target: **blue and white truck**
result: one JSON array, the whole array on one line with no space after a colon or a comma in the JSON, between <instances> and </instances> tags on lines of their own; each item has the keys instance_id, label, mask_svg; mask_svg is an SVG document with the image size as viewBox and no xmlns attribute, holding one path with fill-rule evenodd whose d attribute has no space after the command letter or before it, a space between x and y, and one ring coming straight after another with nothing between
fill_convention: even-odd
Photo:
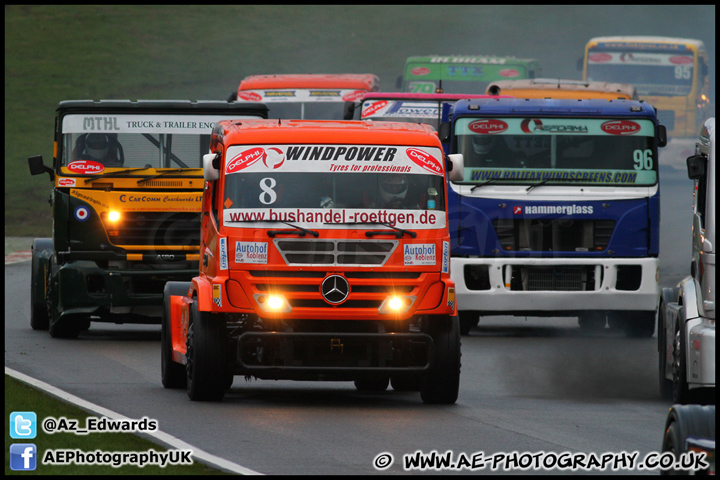
<instances>
[{"instance_id":1,"label":"blue and white truck","mask_svg":"<svg viewBox=\"0 0 720 480\"><path fill-rule=\"evenodd\" d=\"M483 316L501 315L551 317L577 317L581 328L594 329L610 326L623 329L629 337L652 337L660 294L658 279L659 266L660 191L658 177L658 148L667 145L666 128L659 124L655 109L645 102L630 100L566 100L498 98L460 100L454 105L449 125L440 127L440 136L450 141L452 154L463 154L465 180L448 184L448 205L451 240L451 273L456 285L461 332L467 334Z\"/></svg>"}]
</instances>

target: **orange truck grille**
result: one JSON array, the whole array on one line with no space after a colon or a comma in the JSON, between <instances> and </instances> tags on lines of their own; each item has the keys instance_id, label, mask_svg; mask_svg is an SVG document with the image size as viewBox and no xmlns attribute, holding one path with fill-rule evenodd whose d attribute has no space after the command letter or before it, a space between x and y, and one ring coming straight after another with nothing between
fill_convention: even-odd
<instances>
[{"instance_id":1,"label":"orange truck grille","mask_svg":"<svg viewBox=\"0 0 720 480\"><path fill-rule=\"evenodd\" d=\"M338 239L322 241L314 240L310 241L299 239L275 239L274 242L277 249L285 261L287 265L298 266L340 265L345 266L362 265L383 266L398 246L399 241L347 240Z\"/></svg>"}]
</instances>

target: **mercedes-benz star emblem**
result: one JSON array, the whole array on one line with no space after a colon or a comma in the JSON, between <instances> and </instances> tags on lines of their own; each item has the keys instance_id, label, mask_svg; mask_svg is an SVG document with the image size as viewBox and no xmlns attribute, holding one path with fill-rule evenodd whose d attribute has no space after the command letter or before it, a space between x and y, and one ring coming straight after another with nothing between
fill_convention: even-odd
<instances>
[{"instance_id":1,"label":"mercedes-benz star emblem","mask_svg":"<svg viewBox=\"0 0 720 480\"><path fill-rule=\"evenodd\" d=\"M324 279L321 285L321 292L324 298L328 303L335 304L341 303L346 299L350 292L349 282L343 277L339 275L330 275Z\"/></svg>"}]
</instances>

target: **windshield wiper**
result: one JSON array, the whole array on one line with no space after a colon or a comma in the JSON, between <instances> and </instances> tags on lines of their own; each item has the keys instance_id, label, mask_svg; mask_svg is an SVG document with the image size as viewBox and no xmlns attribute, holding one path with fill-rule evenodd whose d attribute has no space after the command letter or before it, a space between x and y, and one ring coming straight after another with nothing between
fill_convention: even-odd
<instances>
[{"instance_id":1,"label":"windshield wiper","mask_svg":"<svg viewBox=\"0 0 720 480\"><path fill-rule=\"evenodd\" d=\"M268 230L267 232L268 236L273 237L279 234L295 234L301 236L309 234L316 238L319 236L319 232L315 231L291 224L287 222L278 220L256 219L245 219L241 220L225 220L224 223L282 223L294 228L296 230Z\"/></svg>"},{"instance_id":2,"label":"windshield wiper","mask_svg":"<svg viewBox=\"0 0 720 480\"><path fill-rule=\"evenodd\" d=\"M392 234L396 236L396 238L402 238L406 234L410 235L411 238L417 238L417 233L413 231L403 229L390 225L386 223L377 223L379 224L395 230L395 232L385 231L380 230L374 231L366 231L365 234L368 238L377 235L381 235Z\"/></svg>"},{"instance_id":3,"label":"windshield wiper","mask_svg":"<svg viewBox=\"0 0 720 480\"><path fill-rule=\"evenodd\" d=\"M316 238L319 236L319 232L308 229L288 223L289 222L280 221L280 223L283 223L295 229L296 230L268 230L266 234L270 237L273 237L279 234L295 234L300 236L304 236L307 234L309 234Z\"/></svg>"},{"instance_id":4,"label":"windshield wiper","mask_svg":"<svg viewBox=\"0 0 720 480\"><path fill-rule=\"evenodd\" d=\"M526 192L536 187L544 184L551 180L553 181L557 181L562 183L571 182L581 182L586 181L585 179L575 178L560 179L556 178L550 178L539 181L539 182L529 186L526 188ZM588 185L592 187L592 184Z\"/></svg>"},{"instance_id":5,"label":"windshield wiper","mask_svg":"<svg viewBox=\"0 0 720 480\"><path fill-rule=\"evenodd\" d=\"M416 232L399 228L384 222L326 222L325 225L356 225L360 224L373 225L380 225L396 230L396 232L380 231L366 231L365 235L369 237L376 235L389 234L396 235L397 238L401 238L405 234L411 235L411 238L416 238L417 234Z\"/></svg>"},{"instance_id":6,"label":"windshield wiper","mask_svg":"<svg viewBox=\"0 0 720 480\"><path fill-rule=\"evenodd\" d=\"M546 178L548 179L544 179L532 185L531 185L526 188L526 191L530 191L532 189L538 186L542 185L546 183L552 179Z\"/></svg>"},{"instance_id":7,"label":"windshield wiper","mask_svg":"<svg viewBox=\"0 0 720 480\"><path fill-rule=\"evenodd\" d=\"M151 167L141 167L139 168L131 168L118 171L111 172L106 174L94 176L84 180L86 184L95 180L103 178L107 178L116 177L123 174L134 171L143 170L150 168Z\"/></svg>"},{"instance_id":8,"label":"windshield wiper","mask_svg":"<svg viewBox=\"0 0 720 480\"><path fill-rule=\"evenodd\" d=\"M490 179L486 181L485 182L474 185L470 190L470 192L472 192L477 188L486 185L494 183L497 183L497 179Z\"/></svg>"}]
</instances>

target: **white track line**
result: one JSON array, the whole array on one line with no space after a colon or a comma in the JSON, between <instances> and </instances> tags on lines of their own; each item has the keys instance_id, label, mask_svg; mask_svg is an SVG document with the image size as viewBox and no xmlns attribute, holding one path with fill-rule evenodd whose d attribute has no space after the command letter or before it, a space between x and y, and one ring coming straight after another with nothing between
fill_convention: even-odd
<instances>
[{"instance_id":1,"label":"white track line","mask_svg":"<svg viewBox=\"0 0 720 480\"><path fill-rule=\"evenodd\" d=\"M173 448L181 450L192 450L192 456L205 463L233 473L245 475L264 475L260 473L206 452L164 432L158 431L144 433ZM129 418L100 406L89 402L46 383L16 371L6 366L4 373L44 391L53 396L84 409L115 420L129 420Z\"/></svg>"}]
</instances>

